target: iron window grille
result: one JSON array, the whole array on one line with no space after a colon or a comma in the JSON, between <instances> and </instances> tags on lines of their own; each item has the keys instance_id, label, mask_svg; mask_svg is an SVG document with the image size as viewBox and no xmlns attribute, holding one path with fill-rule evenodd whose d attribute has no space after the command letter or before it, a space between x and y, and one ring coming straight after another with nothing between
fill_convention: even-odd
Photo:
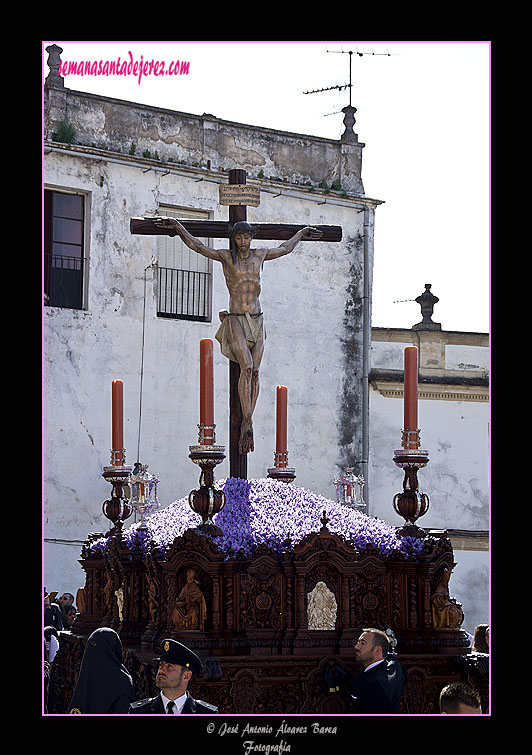
<instances>
[{"instance_id":1,"label":"iron window grille","mask_svg":"<svg viewBox=\"0 0 532 755\"><path fill-rule=\"evenodd\" d=\"M44 255L43 266L44 288L44 300L46 305L60 307L79 309L83 308L86 263L84 248L85 200L84 195L49 190L44 190Z\"/></svg>"},{"instance_id":2,"label":"iron window grille","mask_svg":"<svg viewBox=\"0 0 532 755\"><path fill-rule=\"evenodd\" d=\"M160 317L210 322L212 318L212 261L188 248L178 236L173 237L161 235L157 236L158 270L157 315ZM205 212L179 209L174 207L161 206L159 211L161 215L183 219L206 219L210 216Z\"/></svg>"}]
</instances>

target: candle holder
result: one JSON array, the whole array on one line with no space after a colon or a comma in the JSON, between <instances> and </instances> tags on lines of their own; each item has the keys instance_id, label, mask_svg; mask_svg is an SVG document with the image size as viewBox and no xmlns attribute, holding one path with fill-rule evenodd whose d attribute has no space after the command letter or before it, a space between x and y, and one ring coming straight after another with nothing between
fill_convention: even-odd
<instances>
[{"instance_id":1,"label":"candle holder","mask_svg":"<svg viewBox=\"0 0 532 755\"><path fill-rule=\"evenodd\" d=\"M420 429L412 430L406 429L402 429L401 434L401 444L403 449L410 450L417 450L420 445Z\"/></svg>"},{"instance_id":2,"label":"candle holder","mask_svg":"<svg viewBox=\"0 0 532 755\"><path fill-rule=\"evenodd\" d=\"M405 519L405 524L396 531L397 538L407 536L421 538L425 538L426 532L414 523L429 510L429 498L427 494L420 492L417 474L418 469L425 467L429 463L428 451L419 449L402 449L394 451L394 463L400 468L404 469L403 492L395 495L393 501L394 510Z\"/></svg>"},{"instance_id":3,"label":"candle holder","mask_svg":"<svg viewBox=\"0 0 532 755\"><path fill-rule=\"evenodd\" d=\"M353 468L348 468L343 475L334 481L337 492L337 503L347 506L363 513L365 512L366 504L363 499L362 491L365 481L363 476L355 476Z\"/></svg>"},{"instance_id":4,"label":"candle holder","mask_svg":"<svg viewBox=\"0 0 532 755\"><path fill-rule=\"evenodd\" d=\"M276 451L274 455L274 467L268 469L268 478L274 479L289 484L296 478L295 469L288 467L288 452L282 452Z\"/></svg>"},{"instance_id":5,"label":"candle holder","mask_svg":"<svg viewBox=\"0 0 532 755\"><path fill-rule=\"evenodd\" d=\"M104 467L102 475L107 482L111 483L112 487L112 491L111 498L105 501L102 506L102 510L104 514L114 525L105 536L115 535L121 533L124 521L132 514L133 509L128 500L129 496L125 493L124 489L129 483L132 467L125 465L113 465ZM120 453L125 459L124 450L118 452L114 450L111 453L111 462L116 458L116 454Z\"/></svg>"},{"instance_id":6,"label":"candle holder","mask_svg":"<svg viewBox=\"0 0 532 755\"><path fill-rule=\"evenodd\" d=\"M137 462L128 483L131 493L130 504L140 516L139 530L144 530L149 529L144 519L151 511L159 505L157 495L157 486L159 479L152 474L147 472L148 466Z\"/></svg>"},{"instance_id":7,"label":"candle holder","mask_svg":"<svg viewBox=\"0 0 532 755\"><path fill-rule=\"evenodd\" d=\"M225 502L225 492L214 487L214 467L221 463L225 458L225 447L221 446L197 444L189 447L189 458L202 469L199 481L200 485L199 489L190 491L188 501L191 509L202 517L202 523L195 530L201 533L212 537L217 537L223 534L222 530L212 522L212 517L223 509Z\"/></svg>"},{"instance_id":8,"label":"candle holder","mask_svg":"<svg viewBox=\"0 0 532 755\"><path fill-rule=\"evenodd\" d=\"M199 431L198 436L198 444L201 446L208 445L212 445L215 443L216 437L215 431L216 425L208 425L201 423L197 425Z\"/></svg>"},{"instance_id":9,"label":"candle holder","mask_svg":"<svg viewBox=\"0 0 532 755\"><path fill-rule=\"evenodd\" d=\"M118 467L123 467L125 463L125 449L111 449L111 465Z\"/></svg>"}]
</instances>

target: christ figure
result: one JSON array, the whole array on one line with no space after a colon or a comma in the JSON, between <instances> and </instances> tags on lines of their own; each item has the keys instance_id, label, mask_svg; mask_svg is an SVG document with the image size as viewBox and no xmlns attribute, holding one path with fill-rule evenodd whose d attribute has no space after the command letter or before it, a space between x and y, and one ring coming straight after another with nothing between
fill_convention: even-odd
<instances>
[{"instance_id":1,"label":"christ figure","mask_svg":"<svg viewBox=\"0 0 532 755\"><path fill-rule=\"evenodd\" d=\"M229 359L240 364L240 375L238 389L242 412L242 422L239 443L239 453L244 454L254 450L254 443L252 418L259 391L259 371L264 349L265 334L260 300L262 267L264 262L286 255L293 251L300 240L315 240L322 237L322 232L310 226L300 229L292 237L275 248L256 249L251 247L253 232L252 226L244 221L236 222L232 228L230 249L212 249L190 234L176 218L160 217L155 220L157 227L174 229L188 247L203 256L221 262L229 294L229 310L220 312L221 324L215 336L220 343L222 353Z\"/></svg>"}]
</instances>

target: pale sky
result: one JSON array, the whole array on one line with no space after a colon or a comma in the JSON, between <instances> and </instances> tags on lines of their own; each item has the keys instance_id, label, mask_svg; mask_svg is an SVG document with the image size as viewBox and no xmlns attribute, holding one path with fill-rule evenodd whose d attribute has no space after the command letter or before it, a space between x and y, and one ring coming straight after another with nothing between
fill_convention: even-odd
<instances>
[{"instance_id":1,"label":"pale sky","mask_svg":"<svg viewBox=\"0 0 532 755\"><path fill-rule=\"evenodd\" d=\"M63 48L62 61L72 61L163 61L167 67L176 60L189 62L188 75L159 77L107 76L65 76L65 87L199 115L208 112L221 119L298 133L339 139L344 129L341 108L349 103L349 89L307 94L303 92L349 83L349 50L365 55L352 54L352 104L357 108L355 130L363 144L362 177L366 196L385 201L376 209L372 312L372 326L406 328L421 320L420 306L413 301L429 282L439 300L432 317L444 330L489 331L490 245L490 42L367 41L295 42L157 42L150 41L86 42L52 40L43 42L43 78L48 74L46 47L54 42Z\"/></svg>"}]
</instances>

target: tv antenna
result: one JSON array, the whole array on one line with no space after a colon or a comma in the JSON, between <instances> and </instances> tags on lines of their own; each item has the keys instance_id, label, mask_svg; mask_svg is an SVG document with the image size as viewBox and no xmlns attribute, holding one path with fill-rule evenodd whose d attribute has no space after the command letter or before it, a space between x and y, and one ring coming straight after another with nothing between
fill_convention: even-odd
<instances>
[{"instance_id":1,"label":"tv antenna","mask_svg":"<svg viewBox=\"0 0 532 755\"><path fill-rule=\"evenodd\" d=\"M349 108L352 108L351 94L352 86L352 56L357 55L361 57L366 55L391 56L392 54L388 51L385 53L375 53L374 51L368 52L360 52L357 50L351 50L347 51L343 50L327 50L326 53L345 54L349 54L349 83L327 87L320 89L303 92L303 94L308 94L317 93L334 90L340 90L349 89ZM329 113L325 115L331 115L336 114L341 111L337 111L336 113Z\"/></svg>"}]
</instances>

